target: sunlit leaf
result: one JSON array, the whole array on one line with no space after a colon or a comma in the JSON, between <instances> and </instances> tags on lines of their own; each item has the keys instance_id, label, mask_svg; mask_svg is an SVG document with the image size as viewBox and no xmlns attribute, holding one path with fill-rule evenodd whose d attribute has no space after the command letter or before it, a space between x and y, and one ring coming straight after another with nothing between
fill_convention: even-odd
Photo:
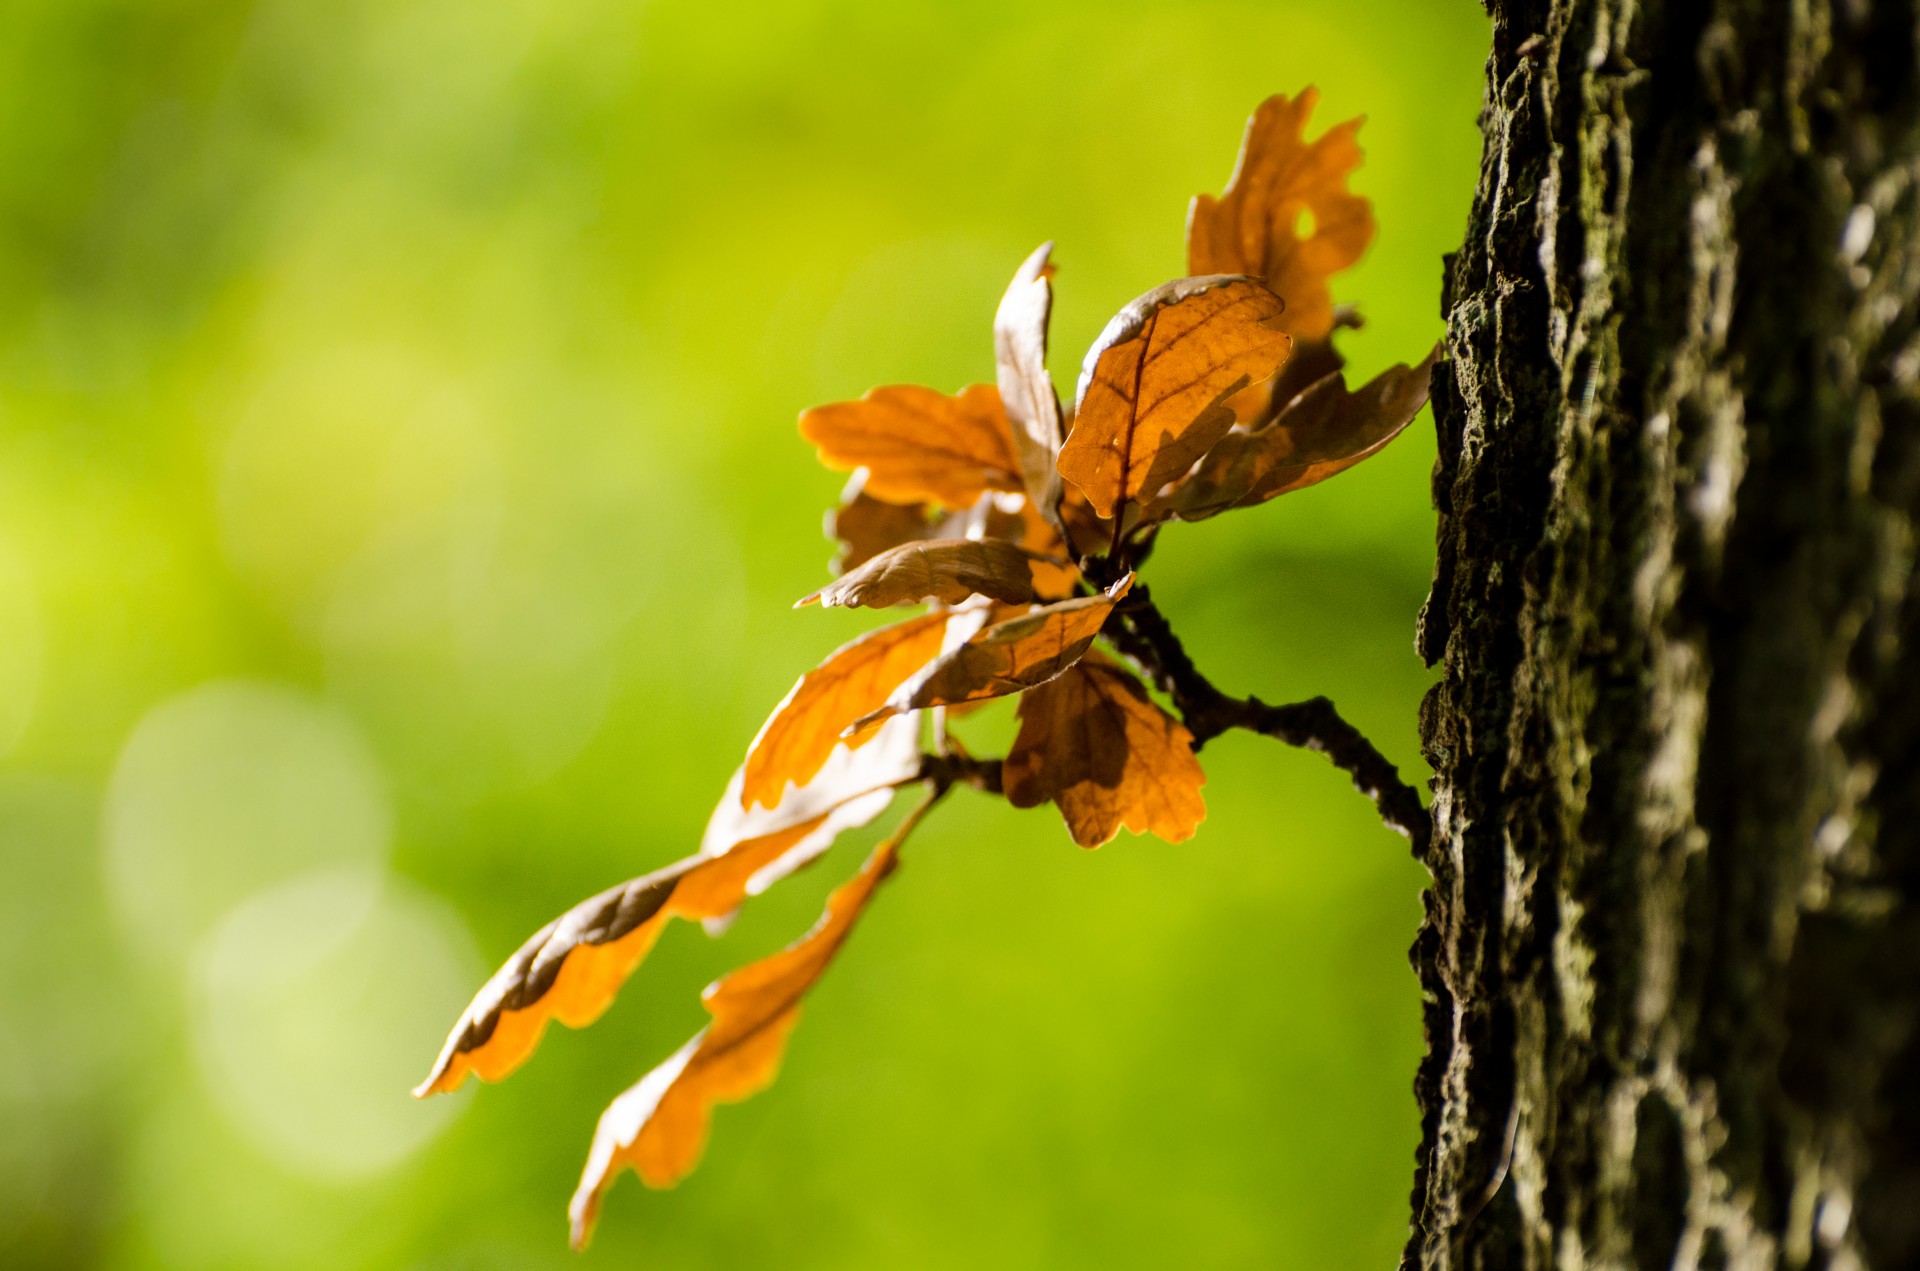
<instances>
[{"instance_id":1,"label":"sunlit leaf","mask_svg":"<svg viewBox=\"0 0 1920 1271\"><path fill-rule=\"evenodd\" d=\"M725 855L746 840L767 835L830 810L844 816L860 810L850 805L878 790L891 790L918 778L922 767L921 731L917 715L891 717L880 728L869 726L854 737L845 737L805 785L788 785L775 807L749 806L742 797L746 779L745 764L735 770L703 833L700 848L703 855ZM755 894L813 858L799 849L782 859L785 867L756 874L749 893ZM985 623L988 613L963 611L949 615L947 641L963 640ZM831 846L831 836L810 840L814 856ZM865 815L844 825L865 825L873 816Z\"/></svg>"},{"instance_id":2,"label":"sunlit leaf","mask_svg":"<svg viewBox=\"0 0 1920 1271\"><path fill-rule=\"evenodd\" d=\"M989 626L943 655L897 689L885 705L857 723L856 727L893 714L937 706L984 700L1021 692L1056 676L1084 656L1115 606L1131 587L1131 573L1105 592L1052 604Z\"/></svg>"},{"instance_id":3,"label":"sunlit leaf","mask_svg":"<svg viewBox=\"0 0 1920 1271\"><path fill-rule=\"evenodd\" d=\"M1136 833L1149 831L1173 843L1190 838L1206 814L1201 790L1205 777L1193 752L1190 732L1155 703L1133 675L1095 654L1022 696L1019 707L1020 729L1002 768L1006 798L1016 807L1033 807L1050 800L1057 804L1076 843L1095 848L1112 839L1123 827Z\"/></svg>"},{"instance_id":4,"label":"sunlit leaf","mask_svg":"<svg viewBox=\"0 0 1920 1271\"><path fill-rule=\"evenodd\" d=\"M1413 366L1398 364L1350 394L1340 373L1327 376L1295 397L1265 427L1245 432L1235 430L1213 448L1190 475L1164 493L1148 511L1146 519L1176 518L1193 522L1232 508L1251 506L1328 478L1371 456L1400 434L1426 402L1430 373L1441 352L1437 345L1425 360Z\"/></svg>"},{"instance_id":5,"label":"sunlit leaf","mask_svg":"<svg viewBox=\"0 0 1920 1271\"><path fill-rule=\"evenodd\" d=\"M837 954L879 884L896 868L900 845L925 805L874 851L857 875L831 893L823 917L804 937L774 955L728 974L707 989L702 998L712 1018L710 1025L611 1104L600 1119L581 1180L570 1205L573 1245L583 1249L590 1238L605 1192L623 1168L632 1167L650 1187L669 1187L689 1173L703 1152L715 1103L740 1101L765 1088L776 1077L788 1036L798 1021L802 1000Z\"/></svg>"},{"instance_id":6,"label":"sunlit leaf","mask_svg":"<svg viewBox=\"0 0 1920 1271\"><path fill-rule=\"evenodd\" d=\"M932 501L950 508L966 508L987 490L1018 492L1024 488L1020 461L997 387L974 384L952 397L918 385L875 388L858 400L811 408L800 415L801 435L816 445L821 463L836 469L866 468L865 490L873 497L896 503Z\"/></svg>"},{"instance_id":7,"label":"sunlit leaf","mask_svg":"<svg viewBox=\"0 0 1920 1271\"><path fill-rule=\"evenodd\" d=\"M1081 373L1073 427L1057 459L1060 473L1084 493L1099 516L1111 519L1120 505L1152 493L1187 470L1237 423L1234 395L1273 376L1288 357L1292 341L1277 325L1283 306L1279 298L1257 279L1214 275L1176 280L1140 297L1116 315L1090 349Z\"/></svg>"},{"instance_id":8,"label":"sunlit leaf","mask_svg":"<svg viewBox=\"0 0 1920 1271\"><path fill-rule=\"evenodd\" d=\"M884 551L912 542L959 537L1004 539L1025 548L1030 557L1033 590L1042 601L1069 597L1080 576L1060 532L1043 518L1025 495L990 491L967 510L938 513L932 505L922 502L899 506L874 498L864 491L862 471L850 481L839 506L828 517L827 532L843 545L834 567L840 576L851 572ZM1082 498L1077 503L1090 519L1092 514Z\"/></svg>"},{"instance_id":9,"label":"sunlit leaf","mask_svg":"<svg viewBox=\"0 0 1920 1271\"><path fill-rule=\"evenodd\" d=\"M1302 341L1324 341L1333 328L1335 316L1326 279L1356 262L1371 241L1375 228L1369 201L1347 191L1347 178L1363 159L1355 138L1361 118L1336 125L1310 144L1304 140L1304 130L1319 94L1310 86L1293 99L1277 94L1261 104L1250 120L1234 172L1222 197L1196 196L1190 208L1188 226L1188 269L1192 274L1239 273L1260 277L1287 302L1282 328Z\"/></svg>"},{"instance_id":10,"label":"sunlit leaf","mask_svg":"<svg viewBox=\"0 0 1920 1271\"><path fill-rule=\"evenodd\" d=\"M741 776L737 773L709 824L700 853L589 898L538 931L484 985L455 1026L431 1072L414 1092L417 1098L457 1089L470 1071L485 1081L501 1081L533 1053L550 1019L578 1029L596 1020L652 947L669 918L712 920L728 917L745 898L821 855L842 831L869 823L886 808L897 786L913 779L918 770L918 726L908 718L891 721L873 743L859 750L839 749L811 784L793 791L776 810L742 813L739 798Z\"/></svg>"},{"instance_id":11,"label":"sunlit leaf","mask_svg":"<svg viewBox=\"0 0 1920 1271\"><path fill-rule=\"evenodd\" d=\"M840 504L827 516L826 534L840 542L842 548L833 563L835 574L845 574L884 551L905 543L936 536L934 509L924 501L899 504L878 499L865 490L867 472L857 469L843 492Z\"/></svg>"},{"instance_id":12,"label":"sunlit leaf","mask_svg":"<svg viewBox=\"0 0 1920 1271\"><path fill-rule=\"evenodd\" d=\"M943 539L905 544L882 553L847 574L799 601L798 605L810 605L881 608L930 600L958 604L977 594L1015 605L1036 599L1031 559L1024 549L1004 539Z\"/></svg>"},{"instance_id":13,"label":"sunlit leaf","mask_svg":"<svg viewBox=\"0 0 1920 1271\"><path fill-rule=\"evenodd\" d=\"M1050 280L1054 268L1049 261L1051 242L1037 248L1022 265L1001 300L993 324L998 386L1013 436L1029 501L1041 518L1058 528L1057 510L1062 484L1055 464L1064 436L1062 409L1046 364L1052 295Z\"/></svg>"},{"instance_id":14,"label":"sunlit leaf","mask_svg":"<svg viewBox=\"0 0 1920 1271\"><path fill-rule=\"evenodd\" d=\"M934 612L865 634L834 651L821 665L803 675L766 721L752 743L742 770L741 807L779 805L790 782L802 786L813 780L840 743L847 725L882 705L896 687L939 654L952 615ZM850 745L859 745L865 737L848 740Z\"/></svg>"},{"instance_id":15,"label":"sunlit leaf","mask_svg":"<svg viewBox=\"0 0 1920 1271\"><path fill-rule=\"evenodd\" d=\"M1049 601L1070 597L1080 577L1079 570L1067 562L1071 555L1058 529L1040 516L1032 501L1023 499L1019 510L1003 519L997 515L989 519L987 532L990 536L1007 538L1023 547L1030 554L1034 593L1038 599Z\"/></svg>"}]
</instances>

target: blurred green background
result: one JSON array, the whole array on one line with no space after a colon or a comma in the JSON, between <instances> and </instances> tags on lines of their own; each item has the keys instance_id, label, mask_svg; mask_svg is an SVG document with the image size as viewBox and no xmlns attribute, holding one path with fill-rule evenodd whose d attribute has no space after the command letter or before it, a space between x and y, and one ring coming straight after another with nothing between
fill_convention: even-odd
<instances>
[{"instance_id":1,"label":"blurred green background","mask_svg":"<svg viewBox=\"0 0 1920 1271\"><path fill-rule=\"evenodd\" d=\"M563 1214L600 1107L700 1026L699 986L803 931L873 832L754 905L724 941L678 926L594 1030L555 1033L514 1081L422 1105L407 1098L471 991L529 932L578 898L686 853L756 726L800 671L874 619L786 608L825 577L820 517L840 487L793 433L796 411L883 383L991 381L988 320L1015 265L1042 238L1058 241L1054 373L1065 386L1111 310L1181 270L1185 201L1224 185L1245 116L1266 93L1321 85L1320 126L1360 112L1381 237L1335 291L1370 320L1345 346L1360 374L1419 355L1437 335L1438 256L1457 243L1475 172L1484 17L1468 0L737 5L721 0L10 1L0 12L0 1252L4 1267L491 1268L570 1266ZM1226 738L1207 749L1209 823L1185 846L1126 836L1096 854L1074 849L1056 817L958 794L928 827L812 1002L775 1088L719 1115L706 1164L674 1193L618 1185L588 1264L672 1267L1390 1267L1402 1240L1416 1126L1417 989L1406 964L1423 874L1326 762L1258 738ZM1165 536L1148 577L1201 663L1228 689L1277 700L1328 692L1411 773L1422 672L1410 644L1432 557L1426 421L1379 458L1330 484Z\"/></svg>"}]
</instances>

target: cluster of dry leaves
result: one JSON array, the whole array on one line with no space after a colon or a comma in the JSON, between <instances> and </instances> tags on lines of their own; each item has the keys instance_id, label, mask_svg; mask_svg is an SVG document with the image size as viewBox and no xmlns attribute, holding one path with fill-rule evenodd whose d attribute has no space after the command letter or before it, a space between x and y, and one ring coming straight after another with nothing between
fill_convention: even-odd
<instances>
[{"instance_id":1,"label":"cluster of dry leaves","mask_svg":"<svg viewBox=\"0 0 1920 1271\"><path fill-rule=\"evenodd\" d=\"M1199 520L1313 484L1368 457L1398 435L1425 401L1432 356L1349 390L1331 336L1351 319L1333 307L1327 279L1356 262L1375 232L1369 204L1345 188L1360 159L1354 119L1306 141L1315 92L1266 100L1253 116L1225 195L1194 199L1187 228L1187 275L1141 296L1117 313L1086 354L1072 403L1062 404L1046 365L1053 268L1043 245L1020 266L993 319L996 381L951 394L899 385L803 413L799 428L827 466L854 472L829 528L843 545L836 579L799 603L883 608L924 603L927 610L848 642L798 681L755 737L695 855L587 900L536 933L476 995L417 1095L454 1090L469 1073L499 1081L530 1055L550 1018L581 1028L602 1013L672 917L722 925L743 901L821 856L841 832L874 821L903 786L925 785L929 795L831 897L819 924L787 949L726 976L704 992L711 1024L605 1110L570 1211L575 1246L589 1239L605 1189L629 1165L651 1186L672 1186L698 1161L713 1104L746 1098L773 1079L802 1002L896 862L902 840L950 782L955 754L1018 808L1053 802L1077 843L1095 848L1124 828L1178 842L1192 835L1205 812L1191 732L1151 697L1137 675L1093 646L1128 598L1133 567L1165 522ZM949 716L1018 694L1018 734L1003 762L974 761L946 730ZM923 749L924 720L932 722L933 758Z\"/></svg>"}]
</instances>

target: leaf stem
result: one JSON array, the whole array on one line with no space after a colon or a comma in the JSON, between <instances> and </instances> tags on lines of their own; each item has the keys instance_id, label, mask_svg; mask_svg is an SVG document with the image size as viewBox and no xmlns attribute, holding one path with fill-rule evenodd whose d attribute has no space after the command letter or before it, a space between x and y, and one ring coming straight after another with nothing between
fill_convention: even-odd
<instances>
[{"instance_id":1,"label":"leaf stem","mask_svg":"<svg viewBox=\"0 0 1920 1271\"><path fill-rule=\"evenodd\" d=\"M1431 817L1416 790L1402 780L1395 766L1323 696L1289 704L1271 705L1254 697L1236 698L1225 694L1199 671L1163 614L1153 604L1147 586L1137 581L1115 612L1116 619L1103 634L1171 699L1193 737L1196 751L1214 737L1235 728L1264 734L1293 746L1321 752L1352 778L1354 785L1374 802L1384 823L1410 838L1415 854L1424 856L1432 830Z\"/></svg>"},{"instance_id":2,"label":"leaf stem","mask_svg":"<svg viewBox=\"0 0 1920 1271\"><path fill-rule=\"evenodd\" d=\"M1002 794L1002 761L998 759L980 759L957 751L942 755L923 755L920 771L914 779L926 782L943 791L954 785L964 785L987 794Z\"/></svg>"}]
</instances>

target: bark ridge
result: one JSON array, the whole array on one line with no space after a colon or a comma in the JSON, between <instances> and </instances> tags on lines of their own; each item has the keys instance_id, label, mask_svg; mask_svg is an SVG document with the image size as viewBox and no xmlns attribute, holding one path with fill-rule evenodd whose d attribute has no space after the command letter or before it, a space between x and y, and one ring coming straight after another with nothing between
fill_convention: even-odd
<instances>
[{"instance_id":1,"label":"bark ridge","mask_svg":"<svg viewBox=\"0 0 1920 1271\"><path fill-rule=\"evenodd\" d=\"M1492 0L1483 168L1464 246L1447 263L1448 361L1434 371L1439 562L1418 641L1443 676L1422 708L1422 738L1436 773L1427 916L1413 954L1424 987L1429 1055L1415 1083L1424 1119L1405 1268L1894 1268L1920 1265L1920 588L1920 10L1912 0Z\"/></svg>"}]
</instances>

